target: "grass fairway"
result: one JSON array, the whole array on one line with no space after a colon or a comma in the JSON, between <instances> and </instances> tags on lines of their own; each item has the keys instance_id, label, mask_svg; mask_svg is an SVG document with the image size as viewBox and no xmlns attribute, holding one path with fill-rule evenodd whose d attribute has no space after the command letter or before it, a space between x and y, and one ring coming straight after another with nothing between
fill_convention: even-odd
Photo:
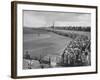
<instances>
[{"instance_id":1,"label":"grass fairway","mask_svg":"<svg viewBox=\"0 0 100 80\"><path fill-rule=\"evenodd\" d=\"M31 57L38 56L41 54L43 56L45 56L49 54L60 55L64 49L65 47L71 39L71 38L66 37L56 34L52 32L48 32L44 34L43 31L40 35L36 34L32 33L34 34L24 34L24 40L23 44L24 48L24 51L28 50L32 51L30 52L31 56Z\"/></svg>"}]
</instances>

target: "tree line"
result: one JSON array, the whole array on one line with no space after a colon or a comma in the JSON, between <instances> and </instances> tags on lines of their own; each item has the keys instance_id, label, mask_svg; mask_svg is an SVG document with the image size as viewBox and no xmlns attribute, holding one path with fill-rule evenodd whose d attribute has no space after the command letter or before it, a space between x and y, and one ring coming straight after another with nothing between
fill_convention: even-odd
<instances>
[{"instance_id":1,"label":"tree line","mask_svg":"<svg viewBox=\"0 0 100 80\"><path fill-rule=\"evenodd\" d=\"M62 27L64 26L60 27L54 26L56 27L51 27L51 28L63 30L68 30L81 31L86 31L90 32L91 31L91 27L89 26L66 26Z\"/></svg>"}]
</instances>

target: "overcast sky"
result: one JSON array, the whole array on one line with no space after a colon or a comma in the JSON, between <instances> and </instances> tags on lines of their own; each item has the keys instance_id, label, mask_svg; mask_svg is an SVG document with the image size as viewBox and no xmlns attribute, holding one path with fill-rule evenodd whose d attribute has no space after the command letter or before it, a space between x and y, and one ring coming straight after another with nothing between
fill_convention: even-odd
<instances>
[{"instance_id":1,"label":"overcast sky","mask_svg":"<svg viewBox=\"0 0 100 80\"><path fill-rule=\"evenodd\" d=\"M24 10L23 13L23 18L24 22L23 23L24 27L45 27L52 26L54 22L55 27L56 26L91 26L91 14L87 13L75 13L65 12L67 13L63 12L54 12L40 11L28 11Z\"/></svg>"}]
</instances>

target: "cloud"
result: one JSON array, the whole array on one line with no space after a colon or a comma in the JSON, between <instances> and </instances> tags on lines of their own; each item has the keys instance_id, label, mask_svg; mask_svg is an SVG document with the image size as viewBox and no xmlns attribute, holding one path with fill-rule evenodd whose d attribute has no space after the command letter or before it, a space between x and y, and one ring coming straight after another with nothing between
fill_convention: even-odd
<instances>
[{"instance_id":1,"label":"cloud","mask_svg":"<svg viewBox=\"0 0 100 80\"><path fill-rule=\"evenodd\" d=\"M27 27L44 27L42 26L46 24L46 23L44 19L43 20L42 16L36 16L26 13L24 13L24 26Z\"/></svg>"},{"instance_id":2,"label":"cloud","mask_svg":"<svg viewBox=\"0 0 100 80\"><path fill-rule=\"evenodd\" d=\"M69 25L73 25L78 26L76 25L81 26L90 26L91 24L91 15L88 13L77 13L65 12L67 13L63 12L57 12L43 11L24 11L24 26L29 27L45 27L50 26L54 23L56 24L54 25L60 26Z\"/></svg>"}]
</instances>

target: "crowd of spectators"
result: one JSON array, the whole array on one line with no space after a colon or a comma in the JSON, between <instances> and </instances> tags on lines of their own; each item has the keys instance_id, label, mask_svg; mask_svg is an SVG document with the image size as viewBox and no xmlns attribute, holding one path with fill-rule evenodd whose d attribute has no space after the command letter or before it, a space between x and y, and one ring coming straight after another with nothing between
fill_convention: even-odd
<instances>
[{"instance_id":1,"label":"crowd of spectators","mask_svg":"<svg viewBox=\"0 0 100 80\"><path fill-rule=\"evenodd\" d=\"M82 35L79 36L75 39L71 41L70 40L69 46L68 44L64 51L62 55L62 65L65 66L86 66L91 65L91 58L90 60L91 53L90 55L91 51L91 44L90 39L87 38L89 37Z\"/></svg>"}]
</instances>

